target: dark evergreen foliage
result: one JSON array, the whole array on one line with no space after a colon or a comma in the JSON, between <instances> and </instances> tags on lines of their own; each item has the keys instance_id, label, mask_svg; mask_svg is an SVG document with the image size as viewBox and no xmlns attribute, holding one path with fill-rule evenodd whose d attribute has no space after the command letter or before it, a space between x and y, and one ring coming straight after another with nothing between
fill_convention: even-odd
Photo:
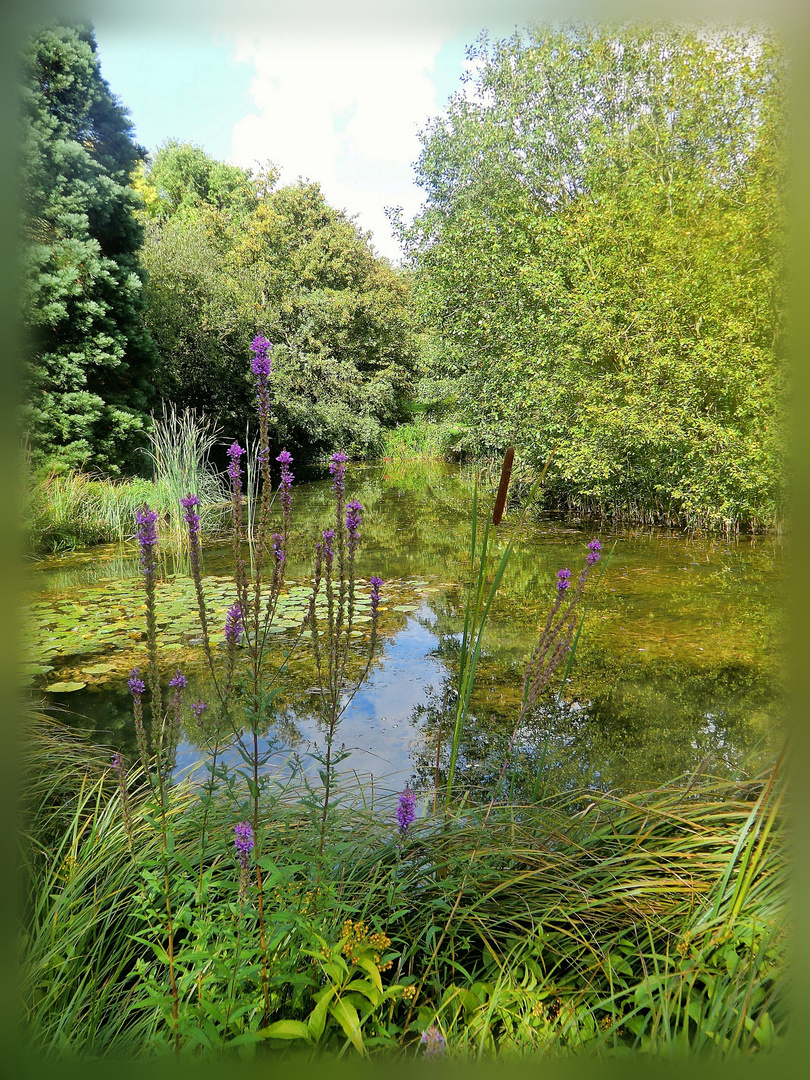
<instances>
[{"instance_id":1,"label":"dark evergreen foliage","mask_svg":"<svg viewBox=\"0 0 810 1080\"><path fill-rule=\"evenodd\" d=\"M143 234L135 215L139 195L129 186L132 171L145 152L132 139L130 122L101 75L93 32L88 26L52 23L34 32L25 43L21 68L22 170L25 240L23 266L25 323L28 329L25 380L24 424L34 462L101 469L111 473L135 471L143 465L138 449L143 443L153 399L154 346L142 320L142 273L137 256Z\"/></svg>"}]
</instances>

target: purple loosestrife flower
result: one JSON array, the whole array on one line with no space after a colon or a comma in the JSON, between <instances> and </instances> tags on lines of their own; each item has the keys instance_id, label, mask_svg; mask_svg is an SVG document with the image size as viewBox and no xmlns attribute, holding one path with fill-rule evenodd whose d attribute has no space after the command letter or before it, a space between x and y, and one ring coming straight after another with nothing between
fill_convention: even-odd
<instances>
[{"instance_id":1,"label":"purple loosestrife flower","mask_svg":"<svg viewBox=\"0 0 810 1080\"><path fill-rule=\"evenodd\" d=\"M199 719L204 711L208 708L207 703L203 701L199 701L192 704L190 707L196 718Z\"/></svg>"},{"instance_id":2,"label":"purple loosestrife flower","mask_svg":"<svg viewBox=\"0 0 810 1080\"><path fill-rule=\"evenodd\" d=\"M561 594L568 590L570 586L571 571L568 569L561 569L557 574L557 588L559 593Z\"/></svg>"},{"instance_id":3,"label":"purple loosestrife flower","mask_svg":"<svg viewBox=\"0 0 810 1080\"><path fill-rule=\"evenodd\" d=\"M187 685L187 680L184 674L178 669L169 683L169 687L175 691L170 703L169 724L164 728L165 740L165 746L163 742L164 734L161 735L160 749L163 760L162 765L164 782L168 780L175 762L177 745L179 741L182 714L183 692Z\"/></svg>"},{"instance_id":4,"label":"purple loosestrife flower","mask_svg":"<svg viewBox=\"0 0 810 1080\"><path fill-rule=\"evenodd\" d=\"M234 845L240 865L239 890L239 901L245 900L250 882L250 859L254 844L254 837L252 828L249 822L245 821L237 824L234 830Z\"/></svg>"},{"instance_id":5,"label":"purple loosestrife flower","mask_svg":"<svg viewBox=\"0 0 810 1080\"><path fill-rule=\"evenodd\" d=\"M327 567L327 571L331 570L334 554L332 545L335 535L335 530L330 528L323 530L323 557Z\"/></svg>"},{"instance_id":6,"label":"purple loosestrife flower","mask_svg":"<svg viewBox=\"0 0 810 1080\"><path fill-rule=\"evenodd\" d=\"M137 539L141 549L141 564L147 576L153 573L155 567L154 548L157 543L156 521L158 516L157 512L151 510L146 506L141 510L136 510L136 521L139 527Z\"/></svg>"},{"instance_id":7,"label":"purple loosestrife flower","mask_svg":"<svg viewBox=\"0 0 810 1080\"><path fill-rule=\"evenodd\" d=\"M239 643L244 630L240 605L236 603L229 608L226 616L225 631L225 640L228 645L235 645Z\"/></svg>"},{"instance_id":8,"label":"purple loosestrife flower","mask_svg":"<svg viewBox=\"0 0 810 1080\"><path fill-rule=\"evenodd\" d=\"M150 762L149 745L144 723L142 695L145 689L145 683L140 677L140 672L138 668L133 668L130 673L128 684L130 692L133 698L133 711L137 745L144 770L148 772Z\"/></svg>"},{"instance_id":9,"label":"purple loosestrife flower","mask_svg":"<svg viewBox=\"0 0 810 1080\"><path fill-rule=\"evenodd\" d=\"M373 620L377 617L380 598L380 592L381 588L384 583L383 579L377 576L370 577L371 593L371 611Z\"/></svg>"},{"instance_id":10,"label":"purple loosestrife flower","mask_svg":"<svg viewBox=\"0 0 810 1080\"><path fill-rule=\"evenodd\" d=\"M271 347L271 342L261 335L257 335L253 340L251 344L251 349L253 356L251 364L253 373L260 378L266 378L270 374L271 364L271 360L269 356L269 351Z\"/></svg>"},{"instance_id":11,"label":"purple loosestrife flower","mask_svg":"<svg viewBox=\"0 0 810 1080\"><path fill-rule=\"evenodd\" d=\"M346 528L349 535L349 544L350 550L356 548L359 536L359 530L362 520L362 506L357 500L351 500L346 507Z\"/></svg>"},{"instance_id":12,"label":"purple loosestrife flower","mask_svg":"<svg viewBox=\"0 0 810 1080\"><path fill-rule=\"evenodd\" d=\"M145 689L145 684L140 678L140 672L138 668L132 668L128 682L130 691L133 697L140 697L143 693Z\"/></svg>"},{"instance_id":13,"label":"purple loosestrife flower","mask_svg":"<svg viewBox=\"0 0 810 1080\"><path fill-rule=\"evenodd\" d=\"M241 491L241 465L240 458L246 451L235 440L228 449L227 453L229 458L228 474L233 486Z\"/></svg>"},{"instance_id":14,"label":"purple loosestrife flower","mask_svg":"<svg viewBox=\"0 0 810 1080\"><path fill-rule=\"evenodd\" d=\"M253 829L248 820L237 824L234 829L234 846L241 861L250 856L254 845Z\"/></svg>"},{"instance_id":15,"label":"purple loosestrife flower","mask_svg":"<svg viewBox=\"0 0 810 1080\"><path fill-rule=\"evenodd\" d=\"M415 819L416 815L415 808L415 796L407 784L405 790L400 794L396 813L398 825L401 834L404 836L408 829Z\"/></svg>"},{"instance_id":16,"label":"purple loosestrife flower","mask_svg":"<svg viewBox=\"0 0 810 1080\"><path fill-rule=\"evenodd\" d=\"M276 563L280 564L285 561L284 544L283 537L279 534L275 533L271 535L271 542L273 555Z\"/></svg>"},{"instance_id":17,"label":"purple loosestrife flower","mask_svg":"<svg viewBox=\"0 0 810 1080\"><path fill-rule=\"evenodd\" d=\"M272 344L259 334L250 345L253 355L251 366L256 379L257 404L260 426L260 447L258 458L264 483L263 506L266 507L270 483L268 452L268 428L270 407L268 389L268 378L271 367L269 352Z\"/></svg>"},{"instance_id":18,"label":"purple loosestrife flower","mask_svg":"<svg viewBox=\"0 0 810 1080\"><path fill-rule=\"evenodd\" d=\"M123 766L123 759L121 753L114 753L111 758L111 764L113 768L117 770L121 770Z\"/></svg>"},{"instance_id":19,"label":"purple loosestrife flower","mask_svg":"<svg viewBox=\"0 0 810 1080\"><path fill-rule=\"evenodd\" d=\"M294 477L289 467L293 460L292 455L284 448L276 459L281 464L281 500L285 521L285 525L289 523L292 500L291 488Z\"/></svg>"},{"instance_id":20,"label":"purple loosestrife flower","mask_svg":"<svg viewBox=\"0 0 810 1080\"><path fill-rule=\"evenodd\" d=\"M188 526L189 534L192 538L199 535L200 527L200 520L195 508L199 506L199 498L193 494L181 499L181 505L184 509L184 519Z\"/></svg>"},{"instance_id":21,"label":"purple loosestrife flower","mask_svg":"<svg viewBox=\"0 0 810 1080\"><path fill-rule=\"evenodd\" d=\"M345 464L348 459L346 454L342 452L334 452L331 458L329 468L330 473L333 478L333 489L338 495L342 496L345 490Z\"/></svg>"},{"instance_id":22,"label":"purple loosestrife flower","mask_svg":"<svg viewBox=\"0 0 810 1080\"><path fill-rule=\"evenodd\" d=\"M433 1025L423 1032L421 1038L421 1042L424 1047L424 1057L429 1058L442 1057L446 1050L446 1039L436 1025Z\"/></svg>"},{"instance_id":23,"label":"purple loosestrife flower","mask_svg":"<svg viewBox=\"0 0 810 1080\"><path fill-rule=\"evenodd\" d=\"M599 540L593 539L588 545L587 565L591 567L599 560L602 546Z\"/></svg>"}]
</instances>

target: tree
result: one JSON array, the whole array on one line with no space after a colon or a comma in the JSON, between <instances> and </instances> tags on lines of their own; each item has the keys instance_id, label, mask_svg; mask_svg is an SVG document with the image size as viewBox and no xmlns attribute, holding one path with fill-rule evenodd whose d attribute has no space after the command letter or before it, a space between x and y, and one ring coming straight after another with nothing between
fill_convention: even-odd
<instances>
[{"instance_id":1,"label":"tree","mask_svg":"<svg viewBox=\"0 0 810 1080\"><path fill-rule=\"evenodd\" d=\"M143 467L137 451L144 441L153 399L154 346L142 320L142 281L138 253L143 234L135 215L139 199L128 183L143 152L133 141L127 115L102 78L92 30L88 26L51 24L33 33L24 44L21 87L23 136L22 161L25 226L24 279L25 320L29 332L26 362L24 419L33 459L36 463L59 461L74 467L90 467L114 473Z\"/></svg>"},{"instance_id":2,"label":"tree","mask_svg":"<svg viewBox=\"0 0 810 1080\"><path fill-rule=\"evenodd\" d=\"M437 373L454 375L469 449L496 453L515 440L524 457L538 466L554 448L549 495L559 503L649 519L758 525L772 523L785 511L782 449L785 371L780 288L784 225L784 65L776 42L752 33L590 29L551 30L539 27L493 46L483 37L470 52L476 66L469 85L424 135L418 175L428 195L425 210L404 233L415 269L415 293L426 324L442 331Z\"/></svg>"},{"instance_id":3,"label":"tree","mask_svg":"<svg viewBox=\"0 0 810 1080\"><path fill-rule=\"evenodd\" d=\"M275 438L312 455L340 446L360 455L377 447L381 426L397 418L415 361L410 324L408 290L404 280L373 252L367 237L346 216L329 205L317 184L300 183L277 189L274 169L255 175L214 162L201 151L181 144L167 144L144 170L140 183L146 205L147 235L144 258L148 271L148 321L164 359L159 383L163 395L181 405L203 407L234 433L243 431L253 412L253 393L246 360L251 339L259 332L275 343L272 418ZM220 168L230 170L225 195L213 195L208 177L221 175Z\"/></svg>"}]
</instances>

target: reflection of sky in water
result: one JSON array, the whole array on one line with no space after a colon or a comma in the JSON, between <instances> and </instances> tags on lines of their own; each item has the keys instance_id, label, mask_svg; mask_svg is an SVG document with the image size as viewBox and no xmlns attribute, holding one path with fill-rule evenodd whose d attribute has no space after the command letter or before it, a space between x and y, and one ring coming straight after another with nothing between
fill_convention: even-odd
<instances>
[{"instance_id":1,"label":"reflection of sky in water","mask_svg":"<svg viewBox=\"0 0 810 1080\"><path fill-rule=\"evenodd\" d=\"M401 788L413 771L415 755L425 742L410 720L416 707L426 704L428 685L438 685L447 674L447 668L430 653L436 648L436 636L419 620L431 617L430 609L424 604L420 610L394 638L385 642L379 663L354 697L340 721L335 741L336 750L344 745L351 755L341 763L340 772L356 772L360 780L370 774L391 788ZM313 745L325 751L324 736L315 720L298 716L295 723L303 739L298 749L298 756L310 780L317 782L318 763L308 754ZM181 774L199 762L200 750L184 741L179 747L176 774ZM289 772L290 749L283 746L272 754L268 769ZM245 763L238 752L232 749L220 755L224 761L235 766ZM268 749L268 740L260 740L261 753Z\"/></svg>"},{"instance_id":2,"label":"reflection of sky in water","mask_svg":"<svg viewBox=\"0 0 810 1080\"><path fill-rule=\"evenodd\" d=\"M558 568L581 566L586 540L598 533L606 551L618 544L601 586L589 593L589 611L566 688L569 709L562 715L542 707L518 738L517 755L530 773L539 757L572 782L599 779L618 788L663 781L708 759L719 768L733 768L764 740L772 751L782 709L780 607L784 576L781 544L772 539L691 536L664 529L628 529L553 516L525 524L491 612L459 758L459 771L498 772L502 744L512 731L524 668L545 619ZM439 704L455 669L466 591L457 584L468 572L470 487L458 471L450 466L388 475L391 466L351 469L351 492L366 508L357 571L362 578L377 573L403 593L392 605L422 601L418 614L402 612L380 633L380 658L340 722L335 743L351 752L338 768L399 787L409 775L433 783ZM105 579L127 579L140 590L137 551L112 547L42 560L30 581L42 600L86 603L103 609L97 646L38 679L34 693L50 679L84 679L83 667L116 657L107 641ZM72 695L49 695L49 702L71 711L70 721L106 744L134 751L131 704L122 670ZM304 584L311 573L313 541L333 519L332 495L327 481L297 487L289 576ZM278 719L276 766L296 754L316 784L318 767L306 750L325 743L303 683L295 708ZM205 574L229 576L233 564L230 545L222 540L204 549ZM208 695L189 656L190 701ZM509 514L494 539L497 561L516 518ZM186 769L204 752L184 742L178 765ZM163 655L164 682L171 676L171 643ZM132 662L143 664L144 646L131 645Z\"/></svg>"}]
</instances>

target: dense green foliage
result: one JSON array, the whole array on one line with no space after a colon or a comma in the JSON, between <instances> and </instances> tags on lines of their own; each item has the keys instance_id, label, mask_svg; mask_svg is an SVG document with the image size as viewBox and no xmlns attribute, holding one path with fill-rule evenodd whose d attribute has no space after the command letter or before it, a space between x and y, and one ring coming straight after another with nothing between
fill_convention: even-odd
<instances>
[{"instance_id":1,"label":"dense green foliage","mask_svg":"<svg viewBox=\"0 0 810 1080\"><path fill-rule=\"evenodd\" d=\"M429 374L453 381L454 406L463 428L459 448L495 454L514 441L524 459L538 467L555 448L548 485L553 501L622 516L736 526L771 526L785 516L783 426L785 375L781 284L785 181L785 83L783 57L774 41L752 33L542 28L492 44L483 35L469 52L473 67L466 86L424 133L418 176L427 196L424 212L402 232L417 272L415 292L425 324L436 336Z\"/></svg>"},{"instance_id":2,"label":"dense green foliage","mask_svg":"<svg viewBox=\"0 0 810 1080\"><path fill-rule=\"evenodd\" d=\"M144 444L151 402L154 347L142 321L141 275L137 256L143 234L134 214L139 200L130 185L131 173L144 152L132 141L130 121L101 76L93 32L85 27L52 24L41 29L26 40L21 69L22 181L25 236L24 261L24 312L29 335L25 371L24 422L34 463L57 460L73 467L86 465L111 472L135 471L141 463L135 450Z\"/></svg>"},{"instance_id":3,"label":"dense green foliage","mask_svg":"<svg viewBox=\"0 0 810 1080\"><path fill-rule=\"evenodd\" d=\"M200 500L201 526L205 535L216 532L222 525L223 508L228 505L228 495L221 478L209 464L209 455L216 441L217 432L189 411L180 416L173 410L165 409L162 418L156 418L149 431L149 447L144 449L144 462L149 458L153 474L152 479L95 477L75 470L33 471L29 466L25 469L19 501L22 539L27 554L40 554L68 551L80 546L129 540L137 533L136 513L145 503L161 512L163 544L176 557L188 547L180 500L193 492Z\"/></svg>"},{"instance_id":4,"label":"dense green foliage","mask_svg":"<svg viewBox=\"0 0 810 1080\"><path fill-rule=\"evenodd\" d=\"M231 433L243 432L253 410L253 397L243 359L254 336L260 332L275 343L271 425L274 439L317 454L339 445L361 454L379 448L382 426L397 418L415 360L409 324L408 289L402 278L373 253L369 240L346 215L328 205L316 183L277 188L273 168L255 175L211 160L200 148L168 142L146 166L136 184L144 200L147 235L143 258L148 271L148 323L163 357L158 383L162 395L179 406L203 407Z\"/></svg>"}]
</instances>

